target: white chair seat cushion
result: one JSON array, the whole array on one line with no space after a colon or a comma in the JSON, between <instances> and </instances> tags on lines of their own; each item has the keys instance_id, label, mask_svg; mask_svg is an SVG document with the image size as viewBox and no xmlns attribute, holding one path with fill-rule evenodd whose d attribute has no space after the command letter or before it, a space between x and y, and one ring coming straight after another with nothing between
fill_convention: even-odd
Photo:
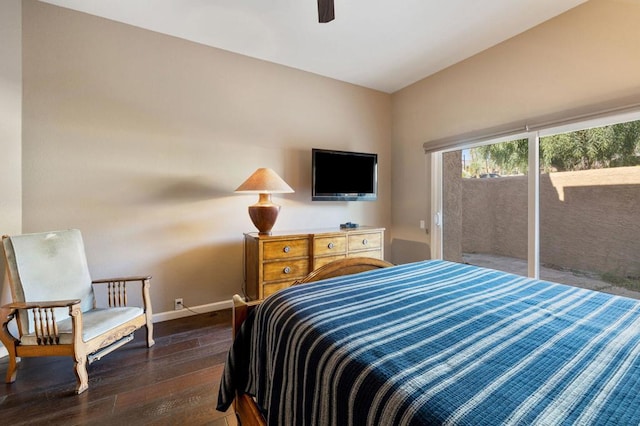
<instances>
[{"instance_id":1,"label":"white chair seat cushion","mask_svg":"<svg viewBox=\"0 0 640 426\"><path fill-rule=\"evenodd\" d=\"M139 307L118 307L114 308L107 308L93 309L82 313L83 330L82 339L86 342L143 314L143 309ZM59 344L68 344L72 343L72 319L69 317L57 323L60 339ZM34 332L21 337L21 344L26 345L37 345L37 338Z\"/></svg>"}]
</instances>

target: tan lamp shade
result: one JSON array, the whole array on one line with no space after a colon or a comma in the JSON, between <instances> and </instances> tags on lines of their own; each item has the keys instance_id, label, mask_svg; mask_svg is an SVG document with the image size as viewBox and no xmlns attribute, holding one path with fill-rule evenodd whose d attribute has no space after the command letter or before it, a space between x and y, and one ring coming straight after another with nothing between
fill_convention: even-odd
<instances>
[{"instance_id":1,"label":"tan lamp shade","mask_svg":"<svg viewBox=\"0 0 640 426\"><path fill-rule=\"evenodd\" d=\"M281 207L271 201L271 193L292 193L295 191L275 172L269 168L259 168L244 182L236 189L235 193L259 193L259 199L256 204L249 206L248 210L251 220L261 234L270 234Z\"/></svg>"}]
</instances>

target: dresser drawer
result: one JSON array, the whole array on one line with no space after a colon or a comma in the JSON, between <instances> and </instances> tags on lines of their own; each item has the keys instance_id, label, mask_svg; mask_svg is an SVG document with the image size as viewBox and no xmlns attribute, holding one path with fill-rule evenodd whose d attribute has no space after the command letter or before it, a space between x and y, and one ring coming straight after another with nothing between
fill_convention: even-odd
<instances>
[{"instance_id":1,"label":"dresser drawer","mask_svg":"<svg viewBox=\"0 0 640 426\"><path fill-rule=\"evenodd\" d=\"M295 281L295 280L291 281L281 282L276 283L266 284L263 285L263 293L262 297L265 298L274 293L280 290L288 287L292 285Z\"/></svg>"},{"instance_id":2,"label":"dresser drawer","mask_svg":"<svg viewBox=\"0 0 640 426\"><path fill-rule=\"evenodd\" d=\"M351 257L364 257L383 258L384 228L361 227L350 229L303 230L296 233L278 234L260 234L253 232L244 234L244 262L245 294L252 300L261 299L289 286L308 275L312 271L335 260Z\"/></svg>"},{"instance_id":3,"label":"dresser drawer","mask_svg":"<svg viewBox=\"0 0 640 426\"><path fill-rule=\"evenodd\" d=\"M303 259L299 259L288 261L279 261L264 263L263 268L263 281L293 280L306 276L309 272L309 261L308 257Z\"/></svg>"},{"instance_id":4,"label":"dresser drawer","mask_svg":"<svg viewBox=\"0 0 640 426\"><path fill-rule=\"evenodd\" d=\"M349 258L355 257L366 257L370 258L381 259L382 261L382 250L380 249L376 249L374 250L363 250L355 252L350 253Z\"/></svg>"},{"instance_id":5,"label":"dresser drawer","mask_svg":"<svg viewBox=\"0 0 640 426\"><path fill-rule=\"evenodd\" d=\"M347 240L345 235L333 235L335 236L319 237L315 237L313 241L313 252L314 256L337 255L346 253L346 248Z\"/></svg>"},{"instance_id":6,"label":"dresser drawer","mask_svg":"<svg viewBox=\"0 0 640 426\"><path fill-rule=\"evenodd\" d=\"M381 248L382 244L382 234L378 232L371 233L353 234L349 235L348 240L348 249L349 251L377 249Z\"/></svg>"},{"instance_id":7,"label":"dresser drawer","mask_svg":"<svg viewBox=\"0 0 640 426\"><path fill-rule=\"evenodd\" d=\"M264 242L263 245L263 259L267 260L276 259L282 259L300 257L305 257L309 255L309 238L302 238L300 239L280 240Z\"/></svg>"},{"instance_id":8,"label":"dresser drawer","mask_svg":"<svg viewBox=\"0 0 640 426\"><path fill-rule=\"evenodd\" d=\"M314 257L313 262L313 270L314 270L335 260L343 259L347 257L345 253L340 255L326 256L318 257Z\"/></svg>"}]
</instances>

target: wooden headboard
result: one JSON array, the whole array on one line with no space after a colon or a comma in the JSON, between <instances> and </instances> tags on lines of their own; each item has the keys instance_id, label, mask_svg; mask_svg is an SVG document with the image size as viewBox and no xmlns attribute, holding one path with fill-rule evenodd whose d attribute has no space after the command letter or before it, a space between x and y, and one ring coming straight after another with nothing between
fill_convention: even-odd
<instances>
[{"instance_id":1,"label":"wooden headboard","mask_svg":"<svg viewBox=\"0 0 640 426\"><path fill-rule=\"evenodd\" d=\"M323 266L313 271L303 278L293 283L293 285L298 285L318 281L324 279L353 274L370 270L393 266L392 263L380 259L361 257L350 258L337 260ZM233 296L233 336L235 337L239 328L246 318L250 311L260 304L262 300L246 301L238 294Z\"/></svg>"}]
</instances>

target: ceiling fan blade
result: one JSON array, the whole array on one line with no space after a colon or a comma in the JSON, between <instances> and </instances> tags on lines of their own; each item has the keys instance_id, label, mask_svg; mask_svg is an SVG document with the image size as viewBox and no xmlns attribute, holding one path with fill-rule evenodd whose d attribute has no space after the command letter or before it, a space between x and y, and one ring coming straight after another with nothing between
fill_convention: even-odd
<instances>
[{"instance_id":1,"label":"ceiling fan blade","mask_svg":"<svg viewBox=\"0 0 640 426\"><path fill-rule=\"evenodd\" d=\"M326 23L331 21L335 19L334 6L334 0L318 0L318 14L320 23Z\"/></svg>"}]
</instances>

